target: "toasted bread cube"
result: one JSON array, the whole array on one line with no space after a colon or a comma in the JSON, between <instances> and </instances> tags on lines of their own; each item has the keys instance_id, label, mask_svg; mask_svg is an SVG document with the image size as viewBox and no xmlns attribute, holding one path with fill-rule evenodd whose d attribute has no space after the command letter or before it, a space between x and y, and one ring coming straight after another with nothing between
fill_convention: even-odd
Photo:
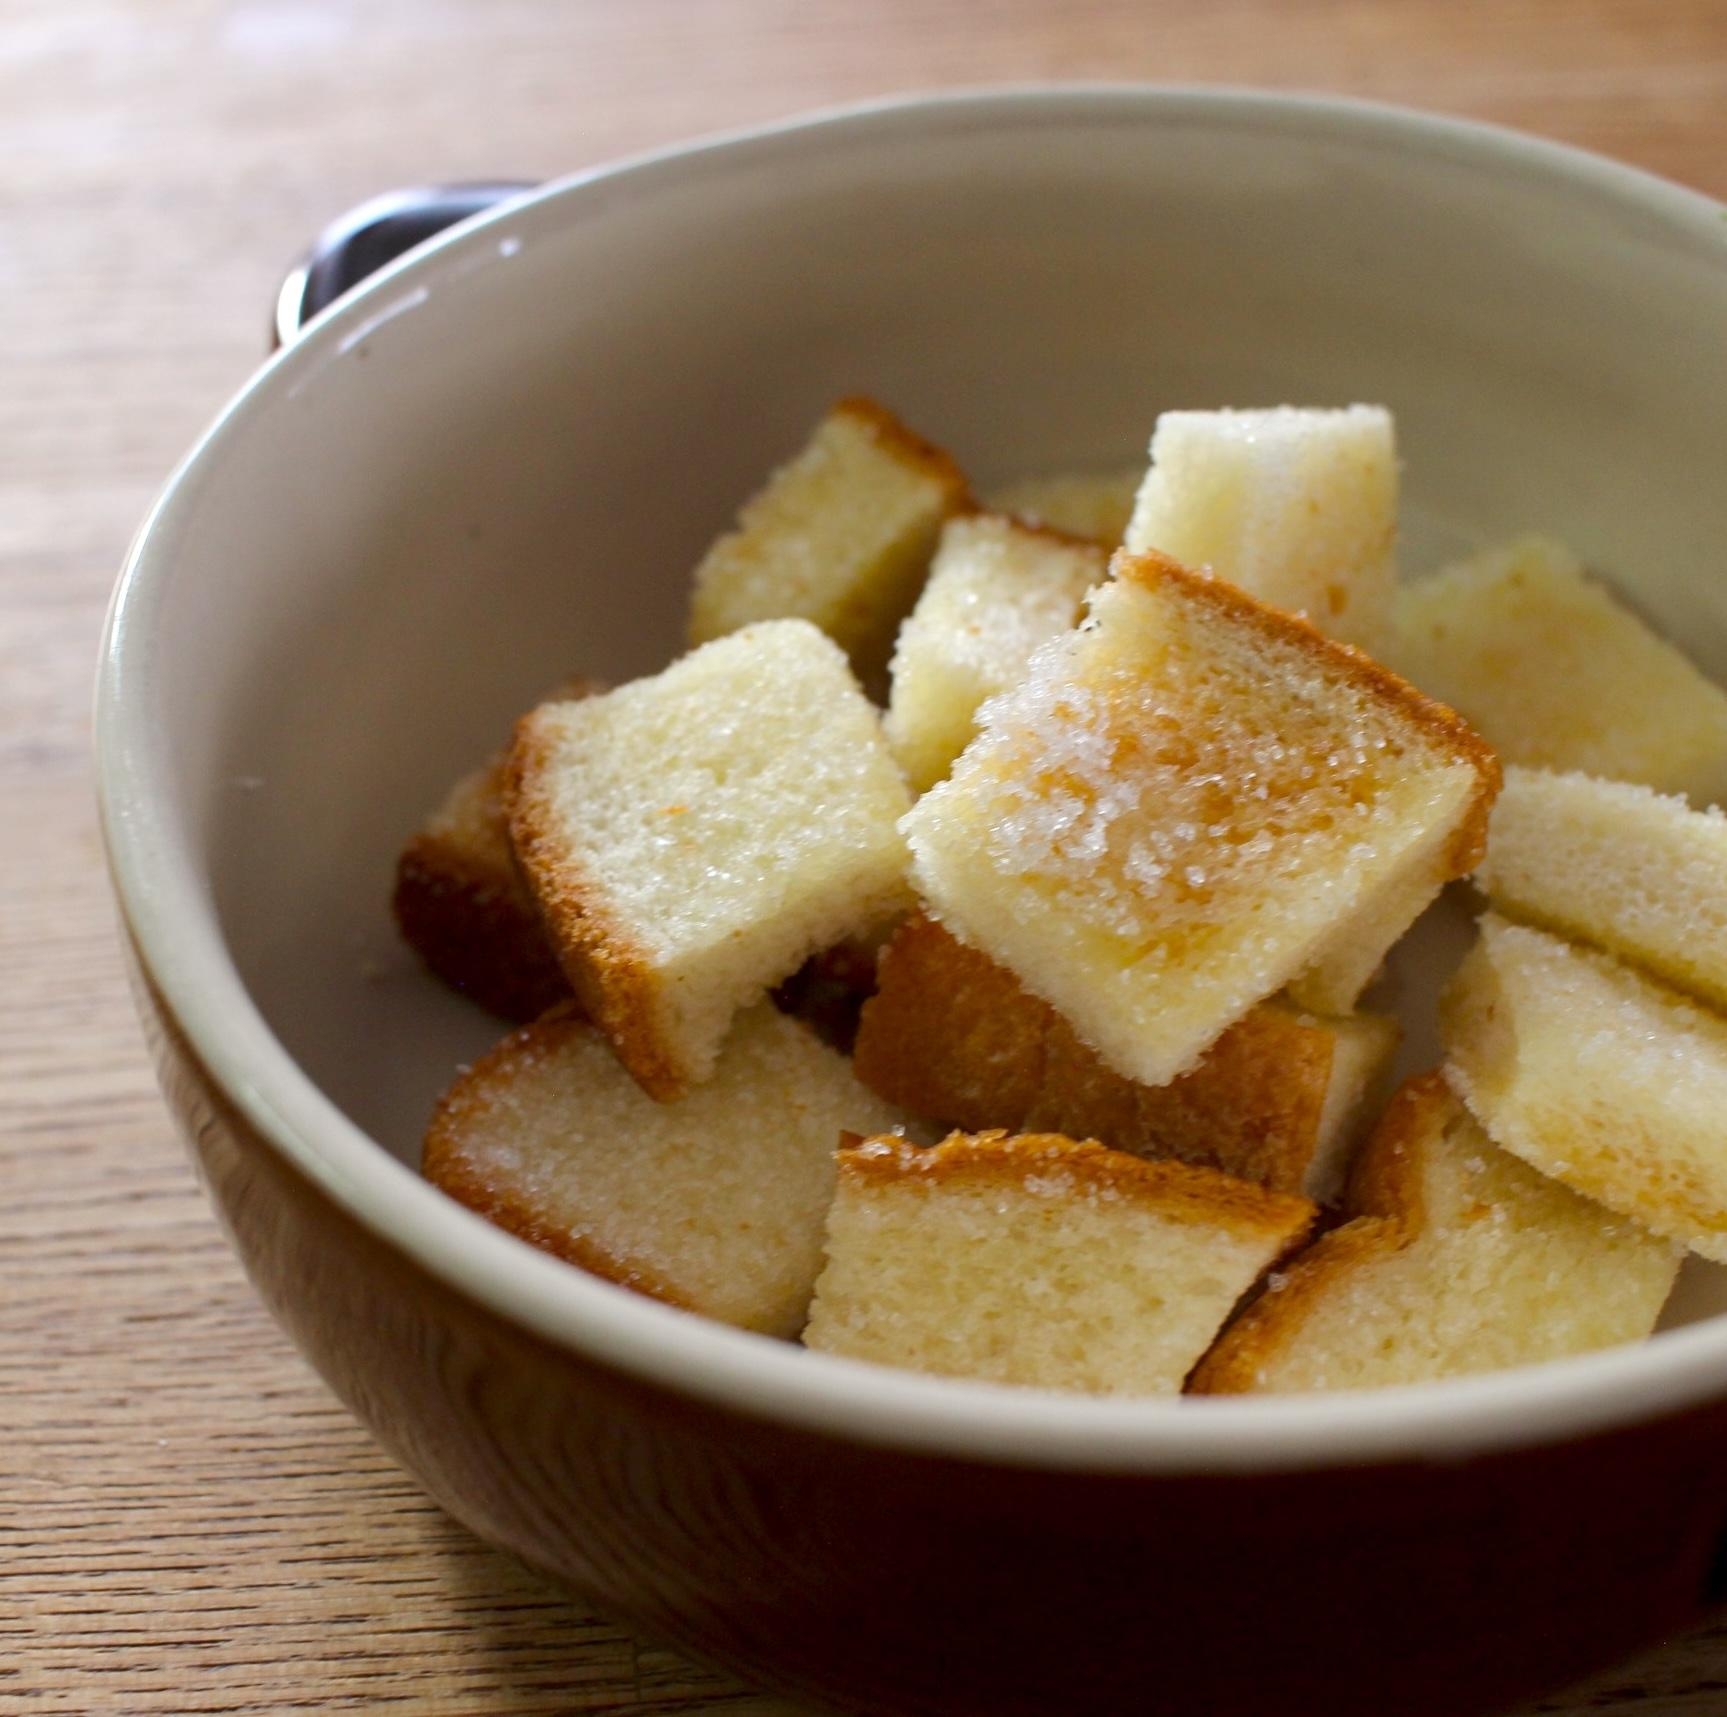
<instances>
[{"instance_id":1,"label":"toasted bread cube","mask_svg":"<svg viewBox=\"0 0 1727 1717\"><path fill-rule=\"evenodd\" d=\"M1449 1082L1494 1142L1587 1197L1716 1261L1727 1261L1727 1021L1613 958L1491 914L1443 1000L1441 1019Z\"/></svg>"},{"instance_id":2,"label":"toasted bread cube","mask_svg":"<svg viewBox=\"0 0 1727 1717\"><path fill-rule=\"evenodd\" d=\"M1263 1270L1305 1236L1316 1214L1311 1204L1180 1163L1143 1161L1092 1143L991 1132L972 1137L957 1133L932 1150L888 1134L863 1141L840 1152L839 1186L828 1222L827 1253L804 1341L812 1348L914 1370L1032 1387L1123 1395L1173 1395L1230 1311Z\"/></svg>"},{"instance_id":3,"label":"toasted bread cube","mask_svg":"<svg viewBox=\"0 0 1727 1717\"><path fill-rule=\"evenodd\" d=\"M1638 782L1665 793L1684 793L1703 805L1727 793L1727 696L1599 584L1588 577L1573 553L1549 538L1527 536L1411 583L1397 594L1391 665L1475 724L1506 762Z\"/></svg>"},{"instance_id":4,"label":"toasted bread cube","mask_svg":"<svg viewBox=\"0 0 1727 1717\"><path fill-rule=\"evenodd\" d=\"M865 1004L853 1061L859 1077L881 1096L938 1123L971 1132L1000 1128L1091 1139L1136 1156L1174 1159L1217 1169L1277 1190L1323 1198L1335 1191L1364 1106L1387 1068L1399 1034L1394 1021L1373 1016L1321 1021L1275 1003L1258 1005L1219 1038L1192 1072L1158 1088L1112 1073L1049 1005L1030 995L1010 972L921 915L904 923L880 961L876 994Z\"/></svg>"},{"instance_id":5,"label":"toasted bread cube","mask_svg":"<svg viewBox=\"0 0 1727 1717\"><path fill-rule=\"evenodd\" d=\"M1271 605L1303 615L1325 634L1375 651L1387 636L1395 577L1398 468L1391 414L1379 406L1358 405L1339 410L1284 407L1261 410L1166 411L1159 416L1150 446L1152 464L1139 493L1123 545L1131 552L1160 552L1189 565L1204 568Z\"/></svg>"},{"instance_id":6,"label":"toasted bread cube","mask_svg":"<svg viewBox=\"0 0 1727 1717\"><path fill-rule=\"evenodd\" d=\"M510 844L506 803L508 750L458 780L437 809L409 839L398 859L392 905L400 932L434 975L490 1012L519 1024L570 998L568 985L543 931L533 899L519 873ZM553 695L560 698L588 697L606 689L599 681L577 678L564 683Z\"/></svg>"},{"instance_id":7,"label":"toasted bread cube","mask_svg":"<svg viewBox=\"0 0 1727 1717\"><path fill-rule=\"evenodd\" d=\"M1196 1393L1296 1392L1416 1383L1546 1361L1641 1339L1651 1333L1676 1277L1682 1249L1580 1196L1493 1145L1436 1075L1426 1075L1402 1088L1358 1162L1351 1190L1352 1221L1330 1232L1273 1277L1265 1292L1230 1325L1195 1372L1189 1388Z\"/></svg>"},{"instance_id":8,"label":"toasted bread cube","mask_svg":"<svg viewBox=\"0 0 1727 1717\"><path fill-rule=\"evenodd\" d=\"M1141 464L1111 472L1070 472L1023 479L995 490L986 501L991 510L1016 516L1036 526L1045 526L1096 542L1111 550L1122 545L1145 469Z\"/></svg>"},{"instance_id":9,"label":"toasted bread cube","mask_svg":"<svg viewBox=\"0 0 1727 1717\"><path fill-rule=\"evenodd\" d=\"M1400 1034L1396 1020L1366 1013L1335 1019L1320 1019L1275 1000L1257 1005L1215 1040L1194 1070L1159 1088L1124 1081L1087 1048L1058 1015L1048 1038L1043 1091L1025 1120L1026 1131L1061 1130L1148 1157L1170 1157L1321 1202L1334 1198L1374 1102L1383 1095Z\"/></svg>"},{"instance_id":10,"label":"toasted bread cube","mask_svg":"<svg viewBox=\"0 0 1727 1717\"><path fill-rule=\"evenodd\" d=\"M844 1058L821 1044L807 1027L762 1005L741 1016L710 1081L676 1104L655 1104L629 1079L598 1030L566 1007L518 1031L461 1076L439 1103L424 1144L423 1173L448 1194L524 1240L598 1275L668 1304L762 1333L791 1338L802 1328L821 1261L823 1226L835 1183L834 1154L842 1132L862 1127L886 1131L901 1123L897 1112L858 1084Z\"/></svg>"},{"instance_id":11,"label":"toasted bread cube","mask_svg":"<svg viewBox=\"0 0 1727 1717\"><path fill-rule=\"evenodd\" d=\"M542 929L531 895L519 876L509 844L505 808L506 759L501 756L458 781L437 810L409 840L398 859L392 905L399 931L435 976L488 1011L515 1023L532 1019L569 995L568 984Z\"/></svg>"},{"instance_id":12,"label":"toasted bread cube","mask_svg":"<svg viewBox=\"0 0 1727 1717\"><path fill-rule=\"evenodd\" d=\"M966 480L952 460L870 400L842 400L821 423L803 451L773 474L764 488L742 508L736 530L717 539L696 571L688 638L698 645L764 619L799 618L815 623L847 652L861 678L869 680L885 668L898 627L918 597L943 521L969 504Z\"/></svg>"},{"instance_id":13,"label":"toasted bread cube","mask_svg":"<svg viewBox=\"0 0 1727 1717\"><path fill-rule=\"evenodd\" d=\"M982 703L1022 680L1035 647L1076 625L1086 592L1108 571L1103 548L998 515L980 514L948 521L923 593L900 631L892 663L892 690L884 731L915 792L922 792L944 776L975 731L975 713Z\"/></svg>"},{"instance_id":14,"label":"toasted bread cube","mask_svg":"<svg viewBox=\"0 0 1727 1717\"><path fill-rule=\"evenodd\" d=\"M1341 935L1376 919L1380 941L1396 935L1446 880L1474 868L1498 777L1493 756L1453 714L1299 620L1162 558L1119 555L1082 628L1041 648L1024 683L984 708L980 735L902 823L912 848L914 881L936 918L1012 971L1119 1074L1156 1086L1190 1070L1226 1027L1326 956ZM1411 854L1422 854L1421 888L1411 887ZM1388 890L1401 905L1395 923L1384 918Z\"/></svg>"},{"instance_id":15,"label":"toasted bread cube","mask_svg":"<svg viewBox=\"0 0 1727 1717\"><path fill-rule=\"evenodd\" d=\"M1321 942L1306 968L1288 983L1287 992L1293 1004L1319 1014L1340 1016L1353 1010L1362 993L1382 970L1387 953L1436 897L1444 879L1454 878L1459 872L1452 832L1437 821L1406 847L1399 862L1386 868L1360 909Z\"/></svg>"},{"instance_id":16,"label":"toasted bread cube","mask_svg":"<svg viewBox=\"0 0 1727 1717\"><path fill-rule=\"evenodd\" d=\"M647 1092L668 1101L709 1076L731 1017L797 969L806 957L891 918L906 906L906 850L894 824L911 802L878 721L836 646L805 621L765 622L702 647L657 675L585 701L544 705L519 723L512 762L511 832L518 857L575 993Z\"/></svg>"},{"instance_id":17,"label":"toasted bread cube","mask_svg":"<svg viewBox=\"0 0 1727 1717\"><path fill-rule=\"evenodd\" d=\"M1683 800L1628 783L1512 767L1492 814L1485 857L1475 879L1501 913L1601 947L1719 1008L1727 1009L1727 817L1718 810L1692 811Z\"/></svg>"},{"instance_id":18,"label":"toasted bread cube","mask_svg":"<svg viewBox=\"0 0 1727 1717\"><path fill-rule=\"evenodd\" d=\"M853 1057L857 1077L879 1094L941 1126L969 1132L1022 1131L1043 1090L1049 1030L1058 1015L990 957L958 941L943 926L919 912L903 923L878 960L875 992L863 1005Z\"/></svg>"}]
</instances>

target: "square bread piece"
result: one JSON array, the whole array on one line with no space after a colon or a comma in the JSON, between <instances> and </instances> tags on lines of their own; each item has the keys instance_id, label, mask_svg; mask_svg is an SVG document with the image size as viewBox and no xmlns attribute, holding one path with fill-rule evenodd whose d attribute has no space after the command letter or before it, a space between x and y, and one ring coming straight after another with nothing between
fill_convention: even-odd
<instances>
[{"instance_id":1,"label":"square bread piece","mask_svg":"<svg viewBox=\"0 0 1727 1717\"><path fill-rule=\"evenodd\" d=\"M391 905L400 932L436 977L486 1010L514 1023L532 1019L569 995L569 986L542 928L534 900L518 872L509 841L506 809L507 757L501 755L456 783L437 810L410 839L399 856Z\"/></svg>"},{"instance_id":2,"label":"square bread piece","mask_svg":"<svg viewBox=\"0 0 1727 1717\"><path fill-rule=\"evenodd\" d=\"M1494 1142L1586 1196L1717 1261L1727 1262L1727 1020L1610 957L1489 914L1481 922L1481 935L1442 1001L1441 1026L1450 1083Z\"/></svg>"},{"instance_id":3,"label":"square bread piece","mask_svg":"<svg viewBox=\"0 0 1727 1717\"><path fill-rule=\"evenodd\" d=\"M1511 767L1491 816L1486 854L1475 880L1500 912L1595 944L1719 1008L1727 1009L1727 817L1717 810L1693 811L1683 799L1630 783Z\"/></svg>"},{"instance_id":4,"label":"square bread piece","mask_svg":"<svg viewBox=\"0 0 1727 1717\"><path fill-rule=\"evenodd\" d=\"M999 515L979 514L948 521L918 604L900 629L891 669L891 694L884 731L914 791L922 792L942 778L973 735L978 706L1022 680L1035 647L1076 625L1086 592L1107 574L1107 554L1101 546Z\"/></svg>"},{"instance_id":5,"label":"square bread piece","mask_svg":"<svg viewBox=\"0 0 1727 1717\"><path fill-rule=\"evenodd\" d=\"M906 851L895 824L911 803L872 706L858 688L839 649L807 621L764 622L700 648L663 671L596 698L542 706L520 722L512 759L511 831L518 857L575 993L647 1092L666 1101L709 1076L732 1015L796 970L806 957L889 920L906 907Z\"/></svg>"},{"instance_id":6,"label":"square bread piece","mask_svg":"<svg viewBox=\"0 0 1727 1717\"><path fill-rule=\"evenodd\" d=\"M507 812L508 748L456 782L440 805L408 841L398 859L392 905L399 931L435 976L488 1011L517 1024L530 1020L569 997L569 987L543 930L533 899L520 875L510 843ZM592 696L607 688L599 681L574 677L549 694L558 700Z\"/></svg>"},{"instance_id":7,"label":"square bread piece","mask_svg":"<svg viewBox=\"0 0 1727 1717\"><path fill-rule=\"evenodd\" d=\"M1025 521L1083 537L1113 549L1122 544L1145 469L1137 464L1123 470L1093 473L1071 472L1023 479L991 492L986 504L994 511L1015 515Z\"/></svg>"},{"instance_id":8,"label":"square bread piece","mask_svg":"<svg viewBox=\"0 0 1727 1717\"><path fill-rule=\"evenodd\" d=\"M804 1341L812 1348L912 1370L1039 1388L1122 1395L1174 1395L1235 1304L1265 1269L1306 1236L1316 1212L1311 1204L1184 1164L1154 1163L1056 1136L956 1135L931 1150L891 1135L864 1140L840 1152L839 1186L828 1224L827 1253Z\"/></svg>"},{"instance_id":9,"label":"square bread piece","mask_svg":"<svg viewBox=\"0 0 1727 1717\"><path fill-rule=\"evenodd\" d=\"M1203 567L1271 605L1302 614L1327 635L1376 651L1385 642L1396 575L1395 556L1399 479L1391 413L1378 406L1356 405L1343 409L1278 408L1253 410L1166 411L1159 416L1150 446L1151 460L1123 544L1131 552L1161 552L1191 566Z\"/></svg>"},{"instance_id":10,"label":"square bread piece","mask_svg":"<svg viewBox=\"0 0 1727 1717\"><path fill-rule=\"evenodd\" d=\"M1461 721L1357 653L1331 643L1304 622L1160 557L1119 554L1082 627L1037 651L1027 681L980 711L981 730L946 780L924 796L902 824L912 847L914 881L937 919L1011 970L1118 1073L1157 1086L1189 1070L1230 1023L1313 968L1346 968L1346 979L1295 994L1317 1013L1347 1013L1388 946L1447 881L1476 864L1498 773L1493 756Z\"/></svg>"},{"instance_id":11,"label":"square bread piece","mask_svg":"<svg viewBox=\"0 0 1727 1717\"><path fill-rule=\"evenodd\" d=\"M689 631L691 644L705 643L759 620L806 618L840 644L866 683L884 671L897 629L919 594L943 520L968 505L967 481L948 455L916 435L884 408L865 398L841 401L818 426L810 442L741 509L736 530L716 540L696 571Z\"/></svg>"},{"instance_id":12,"label":"square bread piece","mask_svg":"<svg viewBox=\"0 0 1727 1717\"><path fill-rule=\"evenodd\" d=\"M1573 553L1552 539L1528 535L1402 587L1395 602L1395 640L1387 659L1393 667L1475 724L1506 762L1633 781L1707 805L1727 794L1727 696L1583 570Z\"/></svg>"},{"instance_id":13,"label":"square bread piece","mask_svg":"<svg viewBox=\"0 0 1727 1717\"><path fill-rule=\"evenodd\" d=\"M879 962L877 993L865 1004L853 1061L859 1077L881 1096L940 1124L974 1132L1000 1128L1096 1140L1119 1151L1211 1167L1270 1188L1322 1199L1333 1195L1371 1095L1378 1092L1399 1038L1395 1021L1370 1015L1323 1021L1274 1002L1257 1005L1213 1044L1193 1071L1162 1087L1149 1087L1110 1071L1049 1005L1030 995L1010 972L921 914L903 924Z\"/></svg>"},{"instance_id":14,"label":"square bread piece","mask_svg":"<svg viewBox=\"0 0 1727 1717\"><path fill-rule=\"evenodd\" d=\"M655 1104L626 1075L599 1032L569 1010L559 1010L517 1032L461 1076L439 1103L425 1141L422 1171L439 1188L509 1232L592 1273L671 1305L773 1336L793 1337L801 1330L822 1258L823 1226L835 1183L834 1154L842 1131L864 1127L889 1131L903 1117L857 1083L845 1058L821 1044L807 1027L762 1005L741 1016L711 1080L676 1104Z\"/></svg>"},{"instance_id":15,"label":"square bread piece","mask_svg":"<svg viewBox=\"0 0 1727 1717\"><path fill-rule=\"evenodd\" d=\"M1494 1146L1434 1073L1411 1081L1399 1092L1356 1166L1349 1204L1353 1220L1327 1234L1274 1276L1263 1293L1231 1324L1195 1372L1189 1388L1196 1393L1293 1392L1416 1383L1531 1364L1642 1339L1651 1333L1676 1277L1683 1250L1580 1196Z\"/></svg>"}]
</instances>

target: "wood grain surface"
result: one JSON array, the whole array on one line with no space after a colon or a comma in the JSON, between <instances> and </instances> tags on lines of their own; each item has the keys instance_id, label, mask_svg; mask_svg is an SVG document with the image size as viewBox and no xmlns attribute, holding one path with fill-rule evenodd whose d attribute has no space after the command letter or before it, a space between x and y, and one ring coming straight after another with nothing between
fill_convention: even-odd
<instances>
[{"instance_id":1,"label":"wood grain surface","mask_svg":"<svg viewBox=\"0 0 1727 1717\"><path fill-rule=\"evenodd\" d=\"M424 179L547 175L644 146L843 100L930 86L1058 78L1212 81L1347 91L1510 123L1609 152L1717 194L1727 194L1727 5L1695 0L944 0L0 0L0 1326L0 1713L785 1713L788 1709L627 1638L445 1522L348 1419L259 1310L201 1199L157 1098L123 986L90 798L87 704L100 618L125 542L180 452L259 358L274 287L302 240L342 208L380 189ZM1727 1710L1727 1628L1696 1633L1544 1710L1666 1717Z\"/></svg>"}]
</instances>

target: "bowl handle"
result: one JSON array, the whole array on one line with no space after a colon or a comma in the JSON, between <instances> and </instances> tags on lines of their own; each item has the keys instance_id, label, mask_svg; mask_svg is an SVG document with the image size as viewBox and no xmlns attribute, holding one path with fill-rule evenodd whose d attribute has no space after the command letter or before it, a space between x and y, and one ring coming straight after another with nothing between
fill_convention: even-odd
<instances>
[{"instance_id":1,"label":"bowl handle","mask_svg":"<svg viewBox=\"0 0 1727 1717\"><path fill-rule=\"evenodd\" d=\"M308 320L375 271L444 229L534 188L531 181L496 181L415 187L385 193L350 210L324 229L306 256L287 275L277 293L271 347L289 345Z\"/></svg>"}]
</instances>

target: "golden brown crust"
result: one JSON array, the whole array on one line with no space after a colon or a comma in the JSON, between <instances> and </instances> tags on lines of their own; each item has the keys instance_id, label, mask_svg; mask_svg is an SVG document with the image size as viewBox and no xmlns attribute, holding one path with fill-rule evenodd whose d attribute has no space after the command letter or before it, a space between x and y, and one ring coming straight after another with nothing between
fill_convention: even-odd
<instances>
[{"instance_id":1,"label":"golden brown crust","mask_svg":"<svg viewBox=\"0 0 1727 1717\"><path fill-rule=\"evenodd\" d=\"M1148 1087L1111 1070L1054 1009L1024 990L1013 974L921 914L904 923L880 961L878 992L864 1006L853 1062L859 1078L878 1094L912 1112L967 1131L1002 1128L1097 1139L1116 1150L1215 1168L1279 1191L1299 1191L1315 1154L1336 1048L1333 1031L1281 1007L1257 1007L1220 1037L1195 1070L1162 1087Z\"/></svg>"},{"instance_id":2,"label":"golden brown crust","mask_svg":"<svg viewBox=\"0 0 1727 1717\"><path fill-rule=\"evenodd\" d=\"M951 511L972 511L977 507L967 478L955 460L942 448L920 436L883 405L867 396L855 395L838 400L830 415L848 417L865 429L880 447L905 463L913 466L945 488Z\"/></svg>"},{"instance_id":3,"label":"golden brown crust","mask_svg":"<svg viewBox=\"0 0 1727 1717\"><path fill-rule=\"evenodd\" d=\"M1459 1107L1439 1073L1411 1077L1397 1092L1356 1163L1346 1203L1353 1219L1322 1237L1285 1268L1280 1282L1243 1306L1189 1377L1189 1393L1244 1393L1258 1389L1260 1375L1300 1335L1311 1312L1353 1274L1407 1248L1420 1234L1427 1220L1422 1193L1422 1153L1444 1131Z\"/></svg>"},{"instance_id":4,"label":"golden brown crust","mask_svg":"<svg viewBox=\"0 0 1727 1717\"><path fill-rule=\"evenodd\" d=\"M400 931L435 976L492 1013L516 1023L529 1021L569 996L569 987L541 927L539 916L510 849L506 807L507 752L501 752L453 786L438 809L408 841L398 859L391 907ZM598 694L608 689L602 681L577 676L561 683L549 696L564 702Z\"/></svg>"},{"instance_id":5,"label":"golden brown crust","mask_svg":"<svg viewBox=\"0 0 1727 1717\"><path fill-rule=\"evenodd\" d=\"M1261 1371L1280 1356L1304 1325L1312 1307L1327 1298L1339 1281L1408 1245L1411 1237L1404 1226L1389 1218L1359 1217L1330 1232L1280 1270L1280 1279L1241 1309L1190 1374L1184 1389L1189 1394L1248 1393L1258 1388Z\"/></svg>"},{"instance_id":6,"label":"golden brown crust","mask_svg":"<svg viewBox=\"0 0 1727 1717\"><path fill-rule=\"evenodd\" d=\"M487 1175L483 1161L469 1146L476 1130L483 1126L500 1092L507 1092L519 1067L556 1053L571 1037L594 1032L572 1004L563 1004L515 1032L463 1073L439 1100L422 1146L422 1173L426 1179L466 1207L525 1242L593 1274L652 1299L685 1310L698 1309L651 1270L558 1223L512 1189L503 1188Z\"/></svg>"},{"instance_id":7,"label":"golden brown crust","mask_svg":"<svg viewBox=\"0 0 1727 1717\"><path fill-rule=\"evenodd\" d=\"M978 519L1006 524L1017 532L1044 540L1061 547L1082 551L1090 558L1095 558L1099 581L1107 574L1113 544L1100 539L1069 531L1047 523L1035 516L980 507L974 511Z\"/></svg>"},{"instance_id":8,"label":"golden brown crust","mask_svg":"<svg viewBox=\"0 0 1727 1717\"><path fill-rule=\"evenodd\" d=\"M522 871L556 956L580 1005L604 1032L624 1066L648 1095L661 1102L676 1101L687 1089L687 1073L668 1052L663 1028L663 985L647 952L629 934L609 909L604 887L574 860L561 836L546 787L555 770L555 738L544 723L543 707L518 721L508 767L506 802L511 839Z\"/></svg>"},{"instance_id":9,"label":"golden brown crust","mask_svg":"<svg viewBox=\"0 0 1727 1717\"><path fill-rule=\"evenodd\" d=\"M1478 783L1466 813L1453 835L1447 858L1452 875L1461 876L1473 870L1484 853L1490 812L1503 778L1497 753L1457 712L1425 694L1360 649L1328 637L1303 618L1262 602L1229 582L1193 570L1156 551L1134 554L1122 549L1114 555L1109 566L1114 577L1152 592L1171 587L1184 598L1225 616L1277 644L1294 644L1310 651L1327 670L1377 700L1396 706L1437 747L1473 769Z\"/></svg>"},{"instance_id":10,"label":"golden brown crust","mask_svg":"<svg viewBox=\"0 0 1727 1717\"><path fill-rule=\"evenodd\" d=\"M1417 1229L1425 1224L1426 1216L1422 1191L1421 1157L1426 1148L1442 1135L1461 1110L1442 1074L1436 1071L1408 1078L1395 1094L1353 1167L1345 1204L1351 1215L1395 1218Z\"/></svg>"},{"instance_id":11,"label":"golden brown crust","mask_svg":"<svg viewBox=\"0 0 1727 1717\"><path fill-rule=\"evenodd\" d=\"M923 914L916 914L903 923L878 961L876 993L864 1004L854 1051L854 1072L876 1094L908 1111L966 1131L1022 1127L1043 1085L1044 1043L1053 1010L1024 991L1012 974Z\"/></svg>"},{"instance_id":12,"label":"golden brown crust","mask_svg":"<svg viewBox=\"0 0 1727 1717\"><path fill-rule=\"evenodd\" d=\"M1094 1120L1121 1127L1122 1148L1217 1168L1276 1190L1295 1192L1301 1189L1315 1154L1337 1046L1331 1031L1290 1011L1260 1005L1226 1030L1191 1072L1162 1087L1145 1087L1115 1074L1057 1015L1048 1043L1044 1094L1026 1123L1034 1128L1060 1114L1061 1130L1114 1139L1088 1123ZM1118 1124L1107 1121L1112 1111L1122 1114Z\"/></svg>"},{"instance_id":13,"label":"golden brown crust","mask_svg":"<svg viewBox=\"0 0 1727 1717\"><path fill-rule=\"evenodd\" d=\"M457 841L424 831L410 840L398 860L391 906L400 932L436 977L492 1013L516 1023L531 1020L568 996L568 985L544 935L531 898L514 871L480 863Z\"/></svg>"},{"instance_id":14,"label":"golden brown crust","mask_svg":"<svg viewBox=\"0 0 1727 1717\"><path fill-rule=\"evenodd\" d=\"M1046 538L1065 546L1097 551L1102 558L1099 575L1100 581L1107 572L1108 559L1118 546L1118 539L1113 537L1091 536L1058 527L1031 513L980 509L989 517L1009 520L1017 529Z\"/></svg>"},{"instance_id":15,"label":"golden brown crust","mask_svg":"<svg viewBox=\"0 0 1727 1717\"><path fill-rule=\"evenodd\" d=\"M976 1134L954 1133L936 1147L920 1146L897 1134L876 1135L837 1153L841 1178L857 1186L907 1182L931 1185L997 1186L1023 1189L1043 1175L1060 1176L1050 1195L1103 1194L1137 1203L1172 1220L1228 1228L1240 1235L1282 1236L1289 1247L1301 1243L1319 1214L1310 1201L1259 1187L1213 1170L1171 1161L1150 1161L1111 1150L1095 1141L1077 1141L1056 1134L1011 1134L999 1129Z\"/></svg>"}]
</instances>

